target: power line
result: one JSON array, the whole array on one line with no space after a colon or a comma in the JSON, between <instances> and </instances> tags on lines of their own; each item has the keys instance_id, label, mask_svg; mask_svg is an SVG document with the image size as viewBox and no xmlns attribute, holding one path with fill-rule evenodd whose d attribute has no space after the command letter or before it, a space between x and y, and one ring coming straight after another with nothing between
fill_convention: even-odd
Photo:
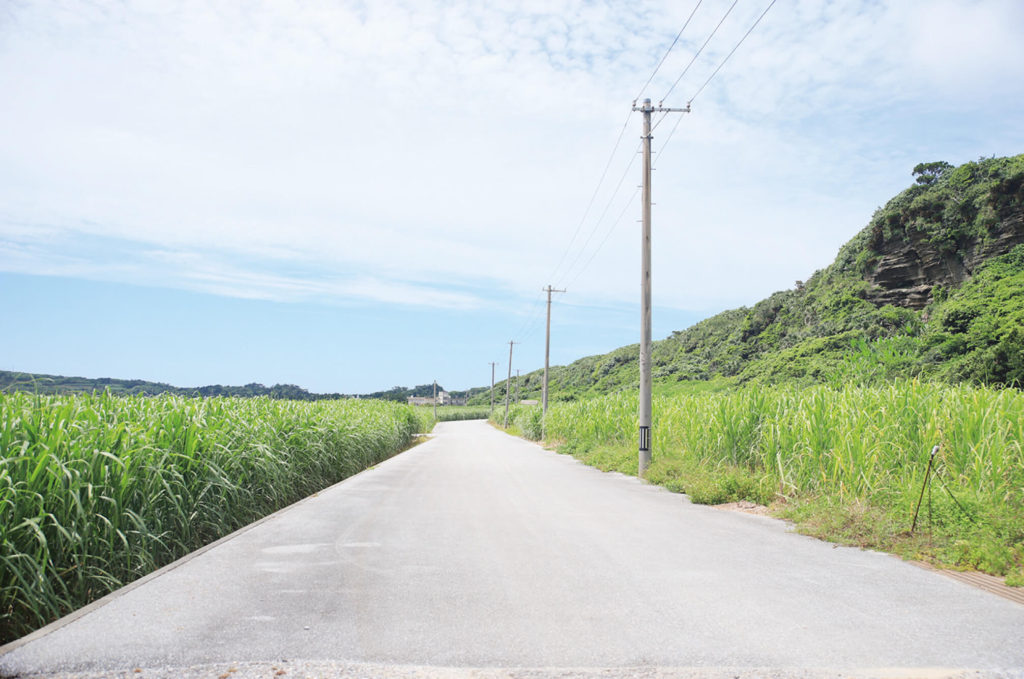
<instances>
[{"instance_id":1,"label":"power line","mask_svg":"<svg viewBox=\"0 0 1024 679\"><path fill-rule=\"evenodd\" d=\"M630 118L628 114L627 117L619 133L600 178L590 199L583 215L575 230L571 239L562 254L549 279L554 279L559 269L572 248L581 229L586 220L595 201L609 169L614 159L617 150L629 123Z\"/></svg>"},{"instance_id":2,"label":"power line","mask_svg":"<svg viewBox=\"0 0 1024 679\"><path fill-rule=\"evenodd\" d=\"M639 143L636 151L627 165L614 190L612 195L594 226L583 245L570 265L565 272L566 277L571 273L582 256L586 251L588 246L603 220L618 194L620 189L635 161L641 145Z\"/></svg>"},{"instance_id":3,"label":"power line","mask_svg":"<svg viewBox=\"0 0 1024 679\"><path fill-rule=\"evenodd\" d=\"M603 239L587 261L572 280L569 285L574 285L575 283L600 251L613 233L625 214L632 205L636 197L640 190L638 186L634 191L618 216L606 233Z\"/></svg>"},{"instance_id":4,"label":"power line","mask_svg":"<svg viewBox=\"0 0 1024 679\"><path fill-rule=\"evenodd\" d=\"M711 75L689 100L688 105L699 95L721 69L733 54L759 23L772 7L777 0L772 0L767 7L723 60Z\"/></svg>"},{"instance_id":5,"label":"power line","mask_svg":"<svg viewBox=\"0 0 1024 679\"><path fill-rule=\"evenodd\" d=\"M659 125L667 118L668 111L663 111L660 118L652 125L652 133L656 130Z\"/></svg>"},{"instance_id":6,"label":"power line","mask_svg":"<svg viewBox=\"0 0 1024 679\"><path fill-rule=\"evenodd\" d=\"M574 232L551 274L548 280L555 280L557 273L571 250L589 214L598 195L613 161L617 150L630 121L632 110L627 115L594 191L588 203L584 213ZM658 72L690 23L703 0L698 0L695 6L654 70L649 77L635 99L639 99Z\"/></svg>"},{"instance_id":7,"label":"power line","mask_svg":"<svg viewBox=\"0 0 1024 679\"><path fill-rule=\"evenodd\" d=\"M680 75L659 102L659 107L668 97L685 75L720 28L739 0L735 0L717 25L684 69Z\"/></svg>"},{"instance_id":8,"label":"power line","mask_svg":"<svg viewBox=\"0 0 1024 679\"><path fill-rule=\"evenodd\" d=\"M703 0L698 1L684 24L650 76L634 99L634 104L640 98L659 70L689 24L698 8L701 4Z\"/></svg>"},{"instance_id":9,"label":"power line","mask_svg":"<svg viewBox=\"0 0 1024 679\"><path fill-rule=\"evenodd\" d=\"M651 169L656 169L658 161L660 160L672 137L676 131L683 119L681 115L672 128L658 152L657 157Z\"/></svg>"},{"instance_id":10,"label":"power line","mask_svg":"<svg viewBox=\"0 0 1024 679\"><path fill-rule=\"evenodd\" d=\"M602 239L580 268L575 268L585 254L617 197L624 181L636 159L636 151L633 155L603 210L578 251L560 278L556 277L575 245L601 191L629 123L629 115L621 128L583 215L554 268L549 279L563 281L572 275L571 284L575 283L588 268L607 242L640 191L634 191L615 220L606 231ZM668 97L700 56L739 2L734 0L713 30L663 97L662 101ZM694 17L703 0L698 0L688 17L638 94L638 100L656 76ZM531 337L541 316L542 300L539 295L532 303L532 308L523 322L517 335L524 339ZM694 95L691 100L695 99L712 80L776 1L772 0L767 8ZM673 127L662 146L662 153L668 145L680 123L681 117ZM652 130L657 128L665 118L665 114L655 123Z\"/></svg>"},{"instance_id":11,"label":"power line","mask_svg":"<svg viewBox=\"0 0 1024 679\"><path fill-rule=\"evenodd\" d=\"M533 302L533 307L528 313L525 319L521 325L518 332L514 336L524 337L528 332L532 331L532 326L534 322L539 316L539 312L543 304L543 295L538 293Z\"/></svg>"},{"instance_id":12,"label":"power line","mask_svg":"<svg viewBox=\"0 0 1024 679\"><path fill-rule=\"evenodd\" d=\"M539 326L539 322L543 315L542 313L535 313L530 317L530 322L517 336L521 337L521 342L526 343L526 340L531 339L534 333ZM543 301L541 301L541 306L537 309L543 309Z\"/></svg>"},{"instance_id":13,"label":"power line","mask_svg":"<svg viewBox=\"0 0 1024 679\"><path fill-rule=\"evenodd\" d=\"M602 240L582 267L568 285L573 286L601 250L623 218L628 210L632 205L640 190L638 186L634 191L615 220L606 232ZM679 117L666 138L664 143L658 153L658 160L679 126L683 118ZM661 120L665 120L663 115Z\"/></svg>"},{"instance_id":14,"label":"power line","mask_svg":"<svg viewBox=\"0 0 1024 679\"><path fill-rule=\"evenodd\" d=\"M610 154L595 188L588 202L587 206L568 243L551 273L548 280L555 280L559 270L569 254L587 219L603 185L630 120L630 110L619 132ZM516 336L526 338L531 335L535 328L535 323L540 317L540 312L543 307L543 296L538 294L533 303L533 307Z\"/></svg>"},{"instance_id":15,"label":"power line","mask_svg":"<svg viewBox=\"0 0 1024 679\"><path fill-rule=\"evenodd\" d=\"M689 100L687 104L688 107L722 68L728 60L764 17L776 2L776 0L772 0L768 6L751 26L711 75ZM682 121L682 117L679 117L672 128L659 150L655 166L663 155L672 137Z\"/></svg>"}]
</instances>

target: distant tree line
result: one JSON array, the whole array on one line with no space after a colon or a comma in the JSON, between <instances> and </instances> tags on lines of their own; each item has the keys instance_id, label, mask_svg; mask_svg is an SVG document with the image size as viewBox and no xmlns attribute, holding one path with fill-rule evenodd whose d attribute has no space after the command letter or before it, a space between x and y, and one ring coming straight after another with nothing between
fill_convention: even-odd
<instances>
[{"instance_id":1,"label":"distant tree line","mask_svg":"<svg viewBox=\"0 0 1024 679\"><path fill-rule=\"evenodd\" d=\"M237 397L253 397L264 396L276 399L311 401L347 398L351 396L338 393L313 393L299 386L290 384L278 384L268 387L259 383L251 383L241 386L210 385L192 388L184 388L162 383L139 380L127 380L111 378L87 378L5 371L0 371L0 392L22 391L43 394L86 393L108 391L115 395L143 395L154 396L165 393L196 397L224 396Z\"/></svg>"},{"instance_id":2,"label":"distant tree line","mask_svg":"<svg viewBox=\"0 0 1024 679\"><path fill-rule=\"evenodd\" d=\"M402 386L395 386L388 390L359 395L360 398L366 398L395 401L406 402L409 397L430 397L434 395L434 386L432 382L431 384L418 385L411 388ZM466 396L469 392L459 391L449 391L452 397L461 398ZM443 391L448 391L439 383L436 388L438 395Z\"/></svg>"},{"instance_id":3,"label":"distant tree line","mask_svg":"<svg viewBox=\"0 0 1024 679\"><path fill-rule=\"evenodd\" d=\"M88 378L6 371L0 371L0 392L22 391L43 394L86 393L109 391L113 395L141 395L154 396L165 393L191 397L255 397L264 396L274 399L309 401L355 398L372 399L406 402L410 396L428 397L433 395L435 386L431 383L413 387L395 386L390 389L366 394L314 393L296 385L288 384L276 384L269 387L259 383L250 383L243 386L228 386L217 384L198 387L177 387L170 384L140 380L128 380L112 378ZM462 398L471 394L466 391L450 391L451 396ZM442 385L438 383L437 392L445 391Z\"/></svg>"}]
</instances>

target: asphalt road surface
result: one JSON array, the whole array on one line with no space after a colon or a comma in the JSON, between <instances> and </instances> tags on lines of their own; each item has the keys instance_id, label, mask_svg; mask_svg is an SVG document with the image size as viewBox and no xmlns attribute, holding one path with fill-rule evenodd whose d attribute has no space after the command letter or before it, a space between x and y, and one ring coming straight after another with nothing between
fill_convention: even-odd
<instances>
[{"instance_id":1,"label":"asphalt road surface","mask_svg":"<svg viewBox=\"0 0 1024 679\"><path fill-rule=\"evenodd\" d=\"M441 423L431 440L233 535L1 651L0 675L175 677L374 676L532 677L551 676L723 677L980 676L1024 677L1024 606L879 553L843 548L791 533L781 521L690 504L684 497L619 474L606 474L477 422Z\"/></svg>"}]
</instances>

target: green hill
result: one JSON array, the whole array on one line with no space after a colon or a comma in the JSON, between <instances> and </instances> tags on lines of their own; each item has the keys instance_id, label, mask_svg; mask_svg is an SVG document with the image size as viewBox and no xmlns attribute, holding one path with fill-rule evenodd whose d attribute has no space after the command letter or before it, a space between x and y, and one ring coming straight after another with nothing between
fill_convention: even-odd
<instances>
[{"instance_id":1,"label":"green hill","mask_svg":"<svg viewBox=\"0 0 1024 679\"><path fill-rule=\"evenodd\" d=\"M789 290L777 292L753 306L726 311L654 343L652 353L655 388L662 391L705 389L724 384L754 382L839 383L876 383L901 376L1005 386L1024 383L1024 154L1007 158L985 158L956 167L943 162L922 164L913 169L916 182L875 212L867 226L842 248L834 262ZM551 399L562 400L635 388L638 384L636 344L551 369ZM542 370L522 376L521 389L525 398L536 398L541 390Z\"/></svg>"}]
</instances>

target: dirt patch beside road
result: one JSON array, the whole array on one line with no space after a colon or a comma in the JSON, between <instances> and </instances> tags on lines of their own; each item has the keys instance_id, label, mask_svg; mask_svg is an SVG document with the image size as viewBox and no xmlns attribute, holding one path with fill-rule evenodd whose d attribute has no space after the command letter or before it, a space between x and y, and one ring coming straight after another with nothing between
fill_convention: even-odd
<instances>
[{"instance_id":1,"label":"dirt patch beside road","mask_svg":"<svg viewBox=\"0 0 1024 679\"><path fill-rule=\"evenodd\" d=\"M715 508L729 511L733 511L763 516L770 516L769 511L767 506L757 504L752 501L743 501L714 505Z\"/></svg>"}]
</instances>

